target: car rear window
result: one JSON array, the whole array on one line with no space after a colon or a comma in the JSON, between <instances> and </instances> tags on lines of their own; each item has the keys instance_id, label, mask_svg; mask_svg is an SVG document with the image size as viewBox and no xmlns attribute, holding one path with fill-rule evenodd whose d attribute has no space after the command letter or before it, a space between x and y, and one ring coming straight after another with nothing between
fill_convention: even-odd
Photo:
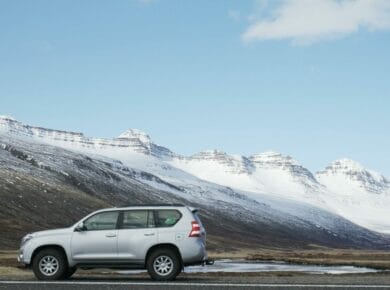
<instances>
[{"instance_id":1,"label":"car rear window","mask_svg":"<svg viewBox=\"0 0 390 290\"><path fill-rule=\"evenodd\" d=\"M156 227L171 227L173 226L181 219L182 215L178 210L155 210L155 221Z\"/></svg>"}]
</instances>

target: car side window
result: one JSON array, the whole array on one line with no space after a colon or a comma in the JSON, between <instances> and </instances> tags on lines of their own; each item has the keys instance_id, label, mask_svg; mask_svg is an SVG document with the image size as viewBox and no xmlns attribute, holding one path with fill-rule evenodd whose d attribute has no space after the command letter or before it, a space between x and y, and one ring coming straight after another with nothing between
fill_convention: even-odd
<instances>
[{"instance_id":1,"label":"car side window","mask_svg":"<svg viewBox=\"0 0 390 290\"><path fill-rule=\"evenodd\" d=\"M123 214L123 220L120 227L122 229L130 229L147 228L154 227L154 218L153 213L152 211L144 210L131 210L129 211L124 211Z\"/></svg>"},{"instance_id":2,"label":"car side window","mask_svg":"<svg viewBox=\"0 0 390 290\"><path fill-rule=\"evenodd\" d=\"M118 216L120 214L116 211L112 211L108 212L105 212L99 213L89 218L85 221L84 222L84 226L87 231L102 230L112 230L116 229Z\"/></svg>"},{"instance_id":3,"label":"car side window","mask_svg":"<svg viewBox=\"0 0 390 290\"><path fill-rule=\"evenodd\" d=\"M173 226L181 219L182 215L178 210L156 210L155 213L155 223L157 227L169 227Z\"/></svg>"}]
</instances>

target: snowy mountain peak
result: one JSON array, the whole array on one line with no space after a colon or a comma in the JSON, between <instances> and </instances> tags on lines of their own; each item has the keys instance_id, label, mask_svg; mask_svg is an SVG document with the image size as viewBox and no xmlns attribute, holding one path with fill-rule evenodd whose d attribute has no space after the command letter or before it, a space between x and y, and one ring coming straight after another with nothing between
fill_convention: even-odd
<instances>
[{"instance_id":1,"label":"snowy mountain peak","mask_svg":"<svg viewBox=\"0 0 390 290\"><path fill-rule=\"evenodd\" d=\"M197 153L191 156L191 158L196 159L213 159L217 157L222 158L227 158L229 157L227 153L216 149L211 149L213 150L204 150Z\"/></svg>"},{"instance_id":2,"label":"snowy mountain peak","mask_svg":"<svg viewBox=\"0 0 390 290\"><path fill-rule=\"evenodd\" d=\"M280 156L283 155L279 152L277 152L272 150L268 150L266 151L255 155L264 156Z\"/></svg>"},{"instance_id":3,"label":"snowy mountain peak","mask_svg":"<svg viewBox=\"0 0 390 290\"><path fill-rule=\"evenodd\" d=\"M67 149L79 151L86 153L91 153L104 155L109 157L118 158L123 155L126 155L132 152L150 155L161 158L171 157L175 155L167 148L154 144L146 133L136 129L130 129L121 134L118 138L110 139L85 137L82 133L66 131L56 130L26 125L10 117L2 116L0 119L0 132L11 134L14 136L27 137L37 141L62 147Z\"/></svg>"},{"instance_id":4,"label":"snowy mountain peak","mask_svg":"<svg viewBox=\"0 0 390 290\"><path fill-rule=\"evenodd\" d=\"M144 143L151 143L151 139L149 135L142 131L137 129L129 129L127 130L121 134L120 134L118 138L123 139L137 139Z\"/></svg>"},{"instance_id":5,"label":"snowy mountain peak","mask_svg":"<svg viewBox=\"0 0 390 290\"><path fill-rule=\"evenodd\" d=\"M340 159L333 162L322 171L317 172L316 176L319 181L327 186L331 186L331 184L338 184L340 180L343 180L354 184L362 189L375 193L381 193L387 190L390 190L390 181L380 174L374 171L365 168L359 163L353 160L348 159L344 158L345 159Z\"/></svg>"},{"instance_id":6,"label":"snowy mountain peak","mask_svg":"<svg viewBox=\"0 0 390 290\"><path fill-rule=\"evenodd\" d=\"M46 139L65 140L85 138L82 133L76 132L57 130L50 129L39 127L34 126L26 125L18 121L11 117L7 116L0 116L0 132L4 132L19 136Z\"/></svg>"},{"instance_id":7,"label":"snowy mountain peak","mask_svg":"<svg viewBox=\"0 0 390 290\"><path fill-rule=\"evenodd\" d=\"M346 171L360 171L364 170L364 168L361 164L356 161L350 159L344 158L343 158L330 163L332 164L328 167L335 169L333 170Z\"/></svg>"},{"instance_id":8,"label":"snowy mountain peak","mask_svg":"<svg viewBox=\"0 0 390 290\"><path fill-rule=\"evenodd\" d=\"M0 132L8 132L10 128L11 123L16 123L17 121L11 117L6 116L2 115L0 115Z\"/></svg>"},{"instance_id":9,"label":"snowy mountain peak","mask_svg":"<svg viewBox=\"0 0 390 290\"><path fill-rule=\"evenodd\" d=\"M18 125L20 126L23 125L12 117L3 115L0 115L0 130L3 131L9 131L13 126Z\"/></svg>"},{"instance_id":10,"label":"snowy mountain peak","mask_svg":"<svg viewBox=\"0 0 390 290\"><path fill-rule=\"evenodd\" d=\"M218 183L224 183L225 178L225 174L234 175L250 174L252 172L253 166L247 158L239 155L230 155L222 151L214 149L215 150L205 150L197 153L189 157L177 156L174 159L171 164L200 178Z\"/></svg>"},{"instance_id":11,"label":"snowy mountain peak","mask_svg":"<svg viewBox=\"0 0 390 290\"><path fill-rule=\"evenodd\" d=\"M226 169L222 169L226 172L235 173L237 174L248 173L252 172L251 171L251 167L250 161L246 158L242 156L236 155L230 155L225 152L219 150L213 149L215 150L205 150L197 153L188 158L187 157L187 162L196 161L200 162L200 161L218 164Z\"/></svg>"},{"instance_id":12,"label":"snowy mountain peak","mask_svg":"<svg viewBox=\"0 0 390 290\"><path fill-rule=\"evenodd\" d=\"M14 117L4 115L0 115L0 120L8 121L6 120L11 121L16 121L16 119L12 118Z\"/></svg>"},{"instance_id":13,"label":"snowy mountain peak","mask_svg":"<svg viewBox=\"0 0 390 290\"><path fill-rule=\"evenodd\" d=\"M374 174L372 175L378 175L375 172L365 169L364 166L357 162L353 160L345 158L341 159L339 159L335 161L334 161L322 171L321 171L317 173L319 175L328 174L341 174L350 175L355 173L364 172L369 172Z\"/></svg>"},{"instance_id":14,"label":"snowy mountain peak","mask_svg":"<svg viewBox=\"0 0 390 290\"><path fill-rule=\"evenodd\" d=\"M296 161L290 156L285 156L280 153L273 151L267 151L259 154L255 154L249 157L249 159L255 164L262 167L264 166L281 167L286 167L295 165L299 165L297 161Z\"/></svg>"},{"instance_id":15,"label":"snowy mountain peak","mask_svg":"<svg viewBox=\"0 0 390 290\"><path fill-rule=\"evenodd\" d=\"M319 185L313 174L306 168L301 165L294 159L288 155L283 155L280 153L273 151L267 151L262 153L253 155L249 157L249 159L255 167L261 170L280 170L288 173L289 176L295 180L297 180L307 188L310 189Z\"/></svg>"}]
</instances>

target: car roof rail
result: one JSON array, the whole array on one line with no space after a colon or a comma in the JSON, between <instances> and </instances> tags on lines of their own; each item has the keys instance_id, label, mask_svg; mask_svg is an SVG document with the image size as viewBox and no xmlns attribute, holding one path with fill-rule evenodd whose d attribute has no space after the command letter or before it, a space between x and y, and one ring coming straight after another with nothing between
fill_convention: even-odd
<instances>
[{"instance_id":1,"label":"car roof rail","mask_svg":"<svg viewBox=\"0 0 390 290\"><path fill-rule=\"evenodd\" d=\"M184 204L176 203L146 203L142 204L126 204L119 207L147 207L168 206L184 207L185 206Z\"/></svg>"}]
</instances>

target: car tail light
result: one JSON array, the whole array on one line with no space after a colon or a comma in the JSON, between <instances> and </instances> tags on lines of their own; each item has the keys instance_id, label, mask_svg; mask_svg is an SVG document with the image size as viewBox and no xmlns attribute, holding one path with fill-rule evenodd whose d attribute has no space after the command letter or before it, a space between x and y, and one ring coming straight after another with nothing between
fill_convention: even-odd
<instances>
[{"instance_id":1,"label":"car tail light","mask_svg":"<svg viewBox=\"0 0 390 290\"><path fill-rule=\"evenodd\" d=\"M192 226L191 233L190 231L189 237L201 237L200 226L198 222L197 221L193 221L191 222Z\"/></svg>"}]
</instances>

